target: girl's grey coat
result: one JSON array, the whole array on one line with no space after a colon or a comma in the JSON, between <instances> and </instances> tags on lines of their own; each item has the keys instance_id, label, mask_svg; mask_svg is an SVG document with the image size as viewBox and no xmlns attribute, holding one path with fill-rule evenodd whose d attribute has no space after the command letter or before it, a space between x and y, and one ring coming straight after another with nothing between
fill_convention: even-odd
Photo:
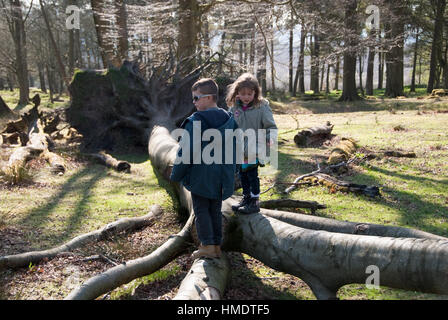
<instances>
[{"instance_id":1,"label":"girl's grey coat","mask_svg":"<svg viewBox=\"0 0 448 320\"><path fill-rule=\"evenodd\" d=\"M263 99L258 106L253 106L245 111L243 111L242 107L237 104L228 111L232 113L239 128L245 131L248 129L254 129L256 137L256 148L250 148L248 144L248 139L244 139L244 155L246 159L254 159L254 156L258 158L261 163L263 163L267 160L263 156L265 153L260 152L260 148L266 148L266 143L271 139L275 141L277 138L277 129L269 103L266 99ZM259 134L258 129L266 129L266 141L258 141Z\"/></svg>"}]
</instances>

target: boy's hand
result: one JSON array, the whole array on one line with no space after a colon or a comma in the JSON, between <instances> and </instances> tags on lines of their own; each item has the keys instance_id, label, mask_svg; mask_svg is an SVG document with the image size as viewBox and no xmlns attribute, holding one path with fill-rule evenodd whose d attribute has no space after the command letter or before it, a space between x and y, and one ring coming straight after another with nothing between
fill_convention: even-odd
<instances>
[{"instance_id":1,"label":"boy's hand","mask_svg":"<svg viewBox=\"0 0 448 320\"><path fill-rule=\"evenodd\" d=\"M269 141L267 141L267 146L269 147L273 145L274 143L273 139L269 139Z\"/></svg>"}]
</instances>

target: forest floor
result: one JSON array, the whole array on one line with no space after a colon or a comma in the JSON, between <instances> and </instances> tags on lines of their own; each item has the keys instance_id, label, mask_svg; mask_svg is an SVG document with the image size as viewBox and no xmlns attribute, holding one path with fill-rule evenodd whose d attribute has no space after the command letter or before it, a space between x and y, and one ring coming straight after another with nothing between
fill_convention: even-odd
<instances>
[{"instance_id":1,"label":"forest floor","mask_svg":"<svg viewBox=\"0 0 448 320\"><path fill-rule=\"evenodd\" d=\"M341 180L380 187L381 197L374 198L348 193L335 192L323 186L300 187L288 196L293 199L310 200L324 204L328 207L313 214L320 216L341 220L409 227L448 237L448 130L448 98L430 98L420 95L414 97L397 99L382 99L377 97L354 103L338 103L331 99L316 101L303 101L296 99L271 103L279 130L278 168L267 166L260 169L261 189L266 190L275 182L292 182L297 176L316 170L316 160L323 161L329 157L331 143L313 148L296 148L293 139L298 130L330 122L334 124L333 135L355 139L360 147L359 154L368 151L378 152L390 149L416 152L417 158L378 158L351 165L349 172L339 177ZM145 255L152 251L181 229L184 222L176 213L178 205L170 185L154 172L147 155L115 154L116 158L132 163L131 174L119 173L88 161L76 149L59 146L57 152L65 158L68 164L67 173L61 176L51 174L46 163L36 160L29 164L32 180L16 186L0 181L0 256L56 246L78 235L95 230L120 218L141 216L147 213L152 204L160 204L164 210L163 216L152 225L131 234L117 236L24 268L0 272L0 299L15 300L26 299L61 299L85 280L113 266L110 262L96 261L84 262L85 257L101 254L118 264ZM299 278L271 269L250 256L238 253L229 253L232 273L224 298L237 300L256 299L315 299L309 287ZM155 273L128 283L99 298L102 299L171 299L177 292L179 285L193 262L186 253ZM365 284L349 284L338 290L338 298L347 300L400 299L448 299L444 296L388 288L368 289ZM283 198L284 185L279 184L261 196L262 200ZM6 102L11 106L15 103L10 96ZM45 105L50 108L60 106Z\"/></svg>"}]
</instances>

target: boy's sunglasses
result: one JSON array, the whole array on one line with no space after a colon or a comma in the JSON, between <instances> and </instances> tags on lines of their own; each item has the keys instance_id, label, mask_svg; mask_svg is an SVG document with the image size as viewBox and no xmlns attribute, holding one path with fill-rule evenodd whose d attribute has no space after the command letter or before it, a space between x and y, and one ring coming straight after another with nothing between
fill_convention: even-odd
<instances>
[{"instance_id":1,"label":"boy's sunglasses","mask_svg":"<svg viewBox=\"0 0 448 320\"><path fill-rule=\"evenodd\" d=\"M213 96L215 95L213 94L203 94L205 95L193 96L193 102L195 102L202 98L202 97Z\"/></svg>"}]
</instances>

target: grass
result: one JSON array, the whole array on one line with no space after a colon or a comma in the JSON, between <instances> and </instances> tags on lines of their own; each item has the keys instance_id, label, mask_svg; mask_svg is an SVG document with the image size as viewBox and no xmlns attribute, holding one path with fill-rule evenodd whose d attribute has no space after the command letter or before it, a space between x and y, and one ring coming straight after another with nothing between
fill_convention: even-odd
<instances>
[{"instance_id":1,"label":"grass","mask_svg":"<svg viewBox=\"0 0 448 320\"><path fill-rule=\"evenodd\" d=\"M297 131L297 123L301 129L332 121L334 134L355 139L360 146L377 152L391 148L416 152L417 158L378 158L353 167L349 175L341 178L355 183L380 186L382 197L374 199L353 194L333 193L321 186L299 188L289 195L292 199L311 200L324 204L328 207L315 213L320 216L341 220L381 224L414 228L448 237L448 166L447 99L382 99L340 104L329 101L292 101L279 103L274 117L279 127L279 169L273 170L269 166L260 169L261 189L266 190L274 180L290 182L299 175L313 171L316 167L315 159L326 160L330 150L326 147L297 149L292 140ZM102 166L72 160L65 176L52 176L46 166L35 171L33 184L11 187L2 186L0 190L0 237L6 230L20 233L17 239L25 242L27 249L48 248L64 242L80 234L94 230L120 218L145 215L152 204L160 204L166 212L176 212L177 207L172 188L155 173L146 155L114 155L118 158L132 162L132 174L118 173ZM310 289L299 279L269 268L245 255L240 255L232 267L233 276L227 294L229 298L247 297L247 292L254 292L255 297L282 299L315 299ZM338 293L341 299L445 299L448 297L386 288L368 289L362 284L350 284L341 288ZM179 284L180 266L175 263L150 276L135 280L131 283L118 289L111 294L111 299L131 299L136 289L155 283L171 282L173 287ZM42 296L49 296L60 287L50 284L35 283ZM281 186L261 195L263 200L283 198ZM133 243L122 243L110 246L107 252L132 251ZM28 294L17 289L15 299L28 298ZM63 150L63 157L74 160L76 155ZM11 106L15 99L8 97ZM399 131L393 129L401 126Z\"/></svg>"},{"instance_id":2,"label":"grass","mask_svg":"<svg viewBox=\"0 0 448 320\"><path fill-rule=\"evenodd\" d=\"M69 102L69 98L67 94L62 94L58 99L53 102L50 101L50 97L49 92L45 93L39 89L32 87L30 91L29 97L32 98L35 94L39 94L41 99L41 109L53 109L64 106L67 106ZM26 105L19 105L19 90L15 88L12 92L9 90L0 90L0 95L8 106L14 111L19 113L27 111L34 106L31 102ZM55 93L54 98L58 97Z\"/></svg>"},{"instance_id":3,"label":"grass","mask_svg":"<svg viewBox=\"0 0 448 320\"><path fill-rule=\"evenodd\" d=\"M29 187L17 187L5 188L1 189L0 212L8 212L8 220L7 225L20 225L23 230L36 231L39 235L32 243L33 248L42 248L51 246L68 240L75 236L100 227L119 218L139 216L146 214L151 204L159 204L170 213L174 210L172 199L164 187L160 186L148 159L143 162L133 165L133 174L118 173L99 165L90 165L84 164L70 170L63 176L53 176L47 168L40 169L34 180L35 184Z\"/></svg>"}]
</instances>

